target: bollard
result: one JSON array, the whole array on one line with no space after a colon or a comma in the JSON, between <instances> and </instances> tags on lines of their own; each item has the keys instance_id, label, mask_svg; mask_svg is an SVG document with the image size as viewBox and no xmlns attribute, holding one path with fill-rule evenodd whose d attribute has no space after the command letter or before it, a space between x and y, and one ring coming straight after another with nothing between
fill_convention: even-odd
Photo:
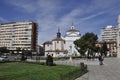
<instances>
[{"instance_id":1,"label":"bollard","mask_svg":"<svg viewBox=\"0 0 120 80\"><path fill-rule=\"evenodd\" d=\"M80 62L80 66L81 70L84 70L84 62Z\"/></svg>"},{"instance_id":2,"label":"bollard","mask_svg":"<svg viewBox=\"0 0 120 80\"><path fill-rule=\"evenodd\" d=\"M84 64L84 62L81 62L80 65L81 70L86 72L87 70L87 66L88 65Z\"/></svg>"}]
</instances>

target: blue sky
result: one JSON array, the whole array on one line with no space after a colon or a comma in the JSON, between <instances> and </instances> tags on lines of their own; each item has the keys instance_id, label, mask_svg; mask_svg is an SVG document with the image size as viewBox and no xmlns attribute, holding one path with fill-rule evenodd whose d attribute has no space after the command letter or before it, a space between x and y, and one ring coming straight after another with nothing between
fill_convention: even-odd
<instances>
[{"instance_id":1,"label":"blue sky","mask_svg":"<svg viewBox=\"0 0 120 80\"><path fill-rule=\"evenodd\" d=\"M37 22L39 26L38 37L38 43L41 44L46 41L50 40L56 37L56 33L58 29L59 26L63 37L65 35L65 31L67 31L70 27L72 23L73 22L77 30L78 29L82 35L86 33L87 32L93 32L99 36L100 38L100 29L106 27L107 25L111 25L116 26L117 24L117 20L118 16L120 13L120 0L0 0L0 23L12 22L21 21L33 21Z\"/></svg>"}]
</instances>

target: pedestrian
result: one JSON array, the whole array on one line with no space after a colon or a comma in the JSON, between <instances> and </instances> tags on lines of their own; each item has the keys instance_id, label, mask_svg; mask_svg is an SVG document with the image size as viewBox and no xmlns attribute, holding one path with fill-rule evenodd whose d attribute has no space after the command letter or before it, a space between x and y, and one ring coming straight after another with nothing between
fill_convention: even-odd
<instances>
[{"instance_id":1,"label":"pedestrian","mask_svg":"<svg viewBox=\"0 0 120 80\"><path fill-rule=\"evenodd\" d=\"M103 65L103 60L104 60L103 56L99 55L98 60L99 58L99 64L102 65Z\"/></svg>"}]
</instances>

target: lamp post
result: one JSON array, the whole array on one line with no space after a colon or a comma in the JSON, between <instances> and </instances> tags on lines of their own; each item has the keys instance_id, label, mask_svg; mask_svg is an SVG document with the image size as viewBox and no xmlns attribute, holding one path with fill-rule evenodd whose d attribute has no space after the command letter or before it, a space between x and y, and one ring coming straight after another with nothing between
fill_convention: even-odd
<instances>
[{"instance_id":1,"label":"lamp post","mask_svg":"<svg viewBox=\"0 0 120 80\"><path fill-rule=\"evenodd\" d=\"M117 42L117 57L120 57L120 32L118 27L118 31Z\"/></svg>"},{"instance_id":2,"label":"lamp post","mask_svg":"<svg viewBox=\"0 0 120 80\"><path fill-rule=\"evenodd\" d=\"M72 61L72 45L70 45L70 61Z\"/></svg>"}]
</instances>

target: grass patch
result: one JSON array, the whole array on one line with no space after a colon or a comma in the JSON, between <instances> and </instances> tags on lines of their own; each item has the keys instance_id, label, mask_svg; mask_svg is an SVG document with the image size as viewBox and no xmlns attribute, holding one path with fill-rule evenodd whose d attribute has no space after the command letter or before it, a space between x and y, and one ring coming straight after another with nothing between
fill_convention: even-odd
<instances>
[{"instance_id":1,"label":"grass patch","mask_svg":"<svg viewBox=\"0 0 120 80\"><path fill-rule=\"evenodd\" d=\"M62 65L52 66L48 67L50 66L46 66L35 64L22 63L18 62L13 62L11 63L0 63L0 80L61 80L61 75L65 75L70 73L71 72L76 71L74 70L79 70L79 67L68 66Z\"/></svg>"}]
</instances>

